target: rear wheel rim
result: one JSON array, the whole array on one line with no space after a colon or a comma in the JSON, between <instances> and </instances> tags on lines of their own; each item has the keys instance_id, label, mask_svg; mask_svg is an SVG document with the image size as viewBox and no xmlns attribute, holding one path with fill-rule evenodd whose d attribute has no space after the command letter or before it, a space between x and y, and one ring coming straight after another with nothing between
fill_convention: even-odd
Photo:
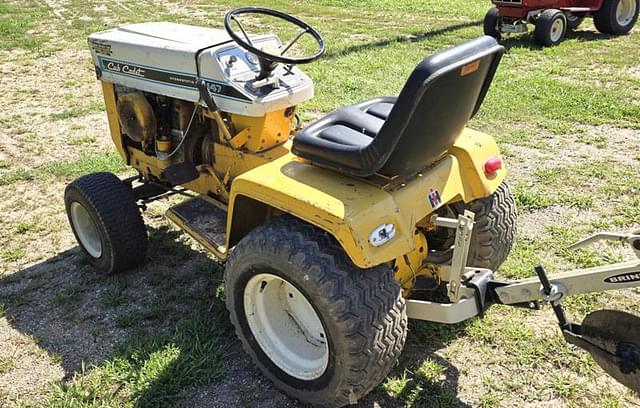
<instances>
[{"instance_id":1,"label":"rear wheel rim","mask_svg":"<svg viewBox=\"0 0 640 408\"><path fill-rule=\"evenodd\" d=\"M632 21L634 17L636 12L637 6L636 0L620 0L616 8L616 19L617 23L621 26L625 26L629 25Z\"/></svg>"},{"instance_id":2,"label":"rear wheel rim","mask_svg":"<svg viewBox=\"0 0 640 408\"><path fill-rule=\"evenodd\" d=\"M275 365L287 374L301 380L311 381L320 378L327 369L329 358L329 349L324 327L317 313L306 297L293 285L281 277L266 273L261 273L252 277L245 286L243 303L249 328L262 350Z\"/></svg>"},{"instance_id":3,"label":"rear wheel rim","mask_svg":"<svg viewBox=\"0 0 640 408\"><path fill-rule=\"evenodd\" d=\"M550 38L553 43L558 42L562 37L564 30L564 22L562 18L556 18L553 22L551 27L550 34Z\"/></svg>"},{"instance_id":4,"label":"rear wheel rim","mask_svg":"<svg viewBox=\"0 0 640 408\"><path fill-rule=\"evenodd\" d=\"M70 216L75 231L81 244L90 255L95 258L99 258L102 254L102 242L96 225L87 210L79 202L75 201L71 203L70 210Z\"/></svg>"}]
</instances>

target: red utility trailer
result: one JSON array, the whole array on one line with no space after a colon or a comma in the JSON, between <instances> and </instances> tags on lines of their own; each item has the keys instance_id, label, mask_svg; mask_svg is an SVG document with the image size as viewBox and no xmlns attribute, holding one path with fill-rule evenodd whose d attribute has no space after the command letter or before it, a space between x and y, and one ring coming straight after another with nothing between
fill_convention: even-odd
<instances>
[{"instance_id":1,"label":"red utility trailer","mask_svg":"<svg viewBox=\"0 0 640 408\"><path fill-rule=\"evenodd\" d=\"M576 29L587 16L592 16L596 27L600 32L613 35L627 34L633 27L637 21L640 8L640 0L491 0L495 7L488 11L484 20L484 34L500 39L502 34L528 32L527 23L535 24L534 39L536 43L542 46L552 46L563 40L568 30Z\"/></svg>"}]
</instances>

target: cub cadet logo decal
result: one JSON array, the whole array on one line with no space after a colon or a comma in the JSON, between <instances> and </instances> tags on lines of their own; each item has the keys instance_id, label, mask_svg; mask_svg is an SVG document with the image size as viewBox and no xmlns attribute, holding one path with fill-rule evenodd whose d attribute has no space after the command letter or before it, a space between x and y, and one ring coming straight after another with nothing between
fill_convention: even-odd
<instances>
[{"instance_id":1,"label":"cub cadet logo decal","mask_svg":"<svg viewBox=\"0 0 640 408\"><path fill-rule=\"evenodd\" d=\"M609 283L624 283L631 282L640 281L640 273L629 273L625 274L621 274L609 277L604 279L604 282Z\"/></svg>"},{"instance_id":2,"label":"cub cadet logo decal","mask_svg":"<svg viewBox=\"0 0 640 408\"><path fill-rule=\"evenodd\" d=\"M428 199L430 204L433 209L441 204L441 197L439 191L436 189L430 188L429 190Z\"/></svg>"},{"instance_id":3,"label":"cub cadet logo decal","mask_svg":"<svg viewBox=\"0 0 640 408\"><path fill-rule=\"evenodd\" d=\"M123 64L111 61L106 62L106 69L109 71L140 77L144 79L146 70L136 66L128 64Z\"/></svg>"}]
</instances>

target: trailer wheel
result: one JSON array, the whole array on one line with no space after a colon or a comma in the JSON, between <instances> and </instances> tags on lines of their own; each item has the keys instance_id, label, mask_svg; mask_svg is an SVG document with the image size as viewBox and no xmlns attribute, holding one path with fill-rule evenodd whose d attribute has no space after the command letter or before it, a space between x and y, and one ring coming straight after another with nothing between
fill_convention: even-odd
<instances>
[{"instance_id":1,"label":"trailer wheel","mask_svg":"<svg viewBox=\"0 0 640 408\"><path fill-rule=\"evenodd\" d=\"M538 18L535 26L534 35L534 41L541 46L552 46L557 44L563 40L565 36L567 28L567 19L565 15L562 11L554 9L547 9L542 12Z\"/></svg>"},{"instance_id":2,"label":"trailer wheel","mask_svg":"<svg viewBox=\"0 0 640 408\"><path fill-rule=\"evenodd\" d=\"M498 40L502 39L501 38L501 34L499 30L499 26L501 19L499 14L499 10L496 8L490 8L487 12L484 18L484 34L493 37Z\"/></svg>"},{"instance_id":3,"label":"trailer wheel","mask_svg":"<svg viewBox=\"0 0 640 408\"><path fill-rule=\"evenodd\" d=\"M64 198L67 215L73 232L80 246L91 264L101 273L109 274L126 270L135 267L144 261L146 255L147 243L146 229L132 191L116 176L110 173L94 173L80 177L68 185L65 190Z\"/></svg>"},{"instance_id":4,"label":"trailer wheel","mask_svg":"<svg viewBox=\"0 0 640 408\"><path fill-rule=\"evenodd\" d=\"M599 32L614 35L627 34L633 27L637 21L640 8L640 0L604 0L600 9L593 14L594 24Z\"/></svg>"},{"instance_id":5,"label":"trailer wheel","mask_svg":"<svg viewBox=\"0 0 640 408\"><path fill-rule=\"evenodd\" d=\"M445 206L437 213L442 216L457 218L458 214L463 214L466 209L475 213L475 222L470 244L467 265L472 266L497 270L506 259L514 243L516 234L516 223L517 215L515 201L506 182L503 182L491 196L473 201L467 204L463 203L457 203ZM453 246L455 239L455 231L443 228L436 230L434 234L427 235L430 254L429 258L432 263L445 263L451 259Z\"/></svg>"},{"instance_id":6,"label":"trailer wheel","mask_svg":"<svg viewBox=\"0 0 640 408\"><path fill-rule=\"evenodd\" d=\"M577 29L582 23L584 21L585 17L584 15L579 15L570 13L566 13L565 15L567 20L567 29L572 31Z\"/></svg>"},{"instance_id":7,"label":"trailer wheel","mask_svg":"<svg viewBox=\"0 0 640 408\"><path fill-rule=\"evenodd\" d=\"M232 250L225 269L225 286L226 304L233 324L245 350L264 374L280 389L306 403L335 407L355 403L383 380L399 357L406 338L407 319L400 286L395 280L390 266L386 264L364 270L353 265L335 239L317 228L292 217L285 215L252 231Z\"/></svg>"}]
</instances>

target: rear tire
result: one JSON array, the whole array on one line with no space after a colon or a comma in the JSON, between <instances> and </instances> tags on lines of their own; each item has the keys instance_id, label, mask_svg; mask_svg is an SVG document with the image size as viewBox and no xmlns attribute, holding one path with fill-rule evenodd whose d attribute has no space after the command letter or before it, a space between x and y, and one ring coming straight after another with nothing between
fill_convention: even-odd
<instances>
[{"instance_id":1,"label":"rear tire","mask_svg":"<svg viewBox=\"0 0 640 408\"><path fill-rule=\"evenodd\" d=\"M541 13L537 20L534 31L534 41L541 46L553 46L561 42L565 37L567 29L567 19L565 15L562 11L555 9L547 9Z\"/></svg>"},{"instance_id":2,"label":"rear tire","mask_svg":"<svg viewBox=\"0 0 640 408\"><path fill-rule=\"evenodd\" d=\"M484 34L492 37L498 40L502 39L501 38L501 34L498 26L501 20L501 18L499 14L499 10L496 8L490 8L487 12L484 18L484 24L483 22L484 30Z\"/></svg>"},{"instance_id":3,"label":"rear tire","mask_svg":"<svg viewBox=\"0 0 640 408\"><path fill-rule=\"evenodd\" d=\"M503 182L491 196L475 200L467 204L461 203L451 204L439 211L439 215L456 218L466 210L474 212L475 216L475 221L470 244L467 266L486 268L496 271L506 259L515 241L517 215L515 201L506 182ZM452 252L449 248L454 244L454 232L448 229L435 232L440 235L433 239L429 239L429 250L435 252L429 255L433 262L444 263L451 259ZM440 233L449 234L445 236Z\"/></svg>"},{"instance_id":4,"label":"rear tire","mask_svg":"<svg viewBox=\"0 0 640 408\"><path fill-rule=\"evenodd\" d=\"M80 246L92 265L101 273L110 274L127 270L140 264L145 260L147 247L146 229L139 210L132 190L117 177L110 173L94 173L80 177L66 187L64 197L67 215L73 232Z\"/></svg>"},{"instance_id":5,"label":"rear tire","mask_svg":"<svg viewBox=\"0 0 640 408\"><path fill-rule=\"evenodd\" d=\"M276 386L288 394L307 403L335 407L355 403L383 380L399 357L406 339L407 321L404 299L390 267L386 264L364 270L354 266L335 239L317 228L292 217L282 216L272 222L257 228L244 237L231 253L225 269L225 284L226 304L233 324L245 350L260 369ZM269 313L261 313L268 304ZM286 327L298 327L294 331Z\"/></svg>"},{"instance_id":6,"label":"rear tire","mask_svg":"<svg viewBox=\"0 0 640 408\"><path fill-rule=\"evenodd\" d=\"M633 27L637 21L640 8L640 0L604 0L600 9L593 14L594 25L599 32L614 35L620 35L627 34Z\"/></svg>"}]
</instances>

